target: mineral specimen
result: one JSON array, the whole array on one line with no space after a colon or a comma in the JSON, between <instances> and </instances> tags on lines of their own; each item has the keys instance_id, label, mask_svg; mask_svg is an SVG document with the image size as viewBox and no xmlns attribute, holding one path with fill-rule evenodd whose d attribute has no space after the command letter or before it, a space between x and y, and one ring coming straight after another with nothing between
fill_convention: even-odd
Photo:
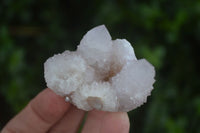
<instances>
[{"instance_id":1,"label":"mineral specimen","mask_svg":"<svg viewBox=\"0 0 200 133\"><path fill-rule=\"evenodd\" d=\"M144 59L137 60L135 55L134 50L131 45L128 41L124 39L120 39L112 40L110 35L108 31L104 25L101 25L94 28L87 32L81 41L76 51L73 52L69 51L64 51L63 53L55 55L47 60L44 65L44 69L45 79L48 87L56 93L61 96L65 97L65 100L70 102L79 108L88 111L94 109L113 112L119 112L117 111L126 112L132 110L146 102L147 96L149 96L153 88L154 79L155 73L154 67L148 62Z\"/></svg>"}]
</instances>

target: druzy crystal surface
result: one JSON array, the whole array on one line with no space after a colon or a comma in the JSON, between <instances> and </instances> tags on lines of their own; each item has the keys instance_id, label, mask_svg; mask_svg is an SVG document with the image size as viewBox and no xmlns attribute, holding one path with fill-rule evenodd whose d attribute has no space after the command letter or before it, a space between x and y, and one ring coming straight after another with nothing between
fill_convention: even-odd
<instances>
[{"instance_id":1,"label":"druzy crystal surface","mask_svg":"<svg viewBox=\"0 0 200 133\"><path fill-rule=\"evenodd\" d=\"M134 50L130 43L125 39L120 39L112 40L110 35L108 31L104 25L100 25L92 29L86 33L78 46L77 51L69 51L67 50L60 54L55 55L47 60L44 65L44 73L46 82L48 87L53 90L57 94L63 96L67 102L70 102L79 108L88 111L94 109L113 112L127 112L136 108L146 102L147 98L150 94L153 88L154 79L155 73L154 67L150 63L144 59L137 60L135 55Z\"/></svg>"}]
</instances>

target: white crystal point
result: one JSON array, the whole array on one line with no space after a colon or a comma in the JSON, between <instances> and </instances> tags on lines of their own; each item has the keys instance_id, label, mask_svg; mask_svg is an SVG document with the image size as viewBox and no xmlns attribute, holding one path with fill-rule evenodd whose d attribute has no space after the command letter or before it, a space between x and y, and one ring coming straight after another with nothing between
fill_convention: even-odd
<instances>
[{"instance_id":1,"label":"white crystal point","mask_svg":"<svg viewBox=\"0 0 200 133\"><path fill-rule=\"evenodd\" d=\"M90 46L88 47L93 48L98 48L103 50L107 49L101 46L106 46L106 48L109 42L110 44L111 38L111 37L106 27L104 26L106 25L102 25L98 26L88 31L84 36L80 43L80 45Z\"/></svg>"},{"instance_id":2,"label":"white crystal point","mask_svg":"<svg viewBox=\"0 0 200 133\"><path fill-rule=\"evenodd\" d=\"M125 39L117 39L113 41L112 54L112 66L111 66L114 71L120 71L121 69L128 61L137 60L136 56L135 55L134 50L130 43Z\"/></svg>"},{"instance_id":3,"label":"white crystal point","mask_svg":"<svg viewBox=\"0 0 200 133\"><path fill-rule=\"evenodd\" d=\"M117 95L119 100L120 107L119 108L120 111L129 111L141 105L145 102L148 95L150 95L151 90L153 89L152 84L156 81L154 80L155 72L154 67L148 62L144 59L140 59L142 60L134 61L130 62L125 65L122 69L116 76L112 78L112 86L114 90L116 90Z\"/></svg>"},{"instance_id":4,"label":"white crystal point","mask_svg":"<svg viewBox=\"0 0 200 133\"><path fill-rule=\"evenodd\" d=\"M130 43L125 39L121 39L111 40L111 37L108 31L104 25L102 25L94 28L87 32L81 41L76 51L72 52L68 51L63 52L62 54L58 54L51 57L45 62L44 67L45 81L46 79L47 86L59 95L65 97L65 101L74 104L77 108L89 111L94 109L99 110L114 112L121 111L129 111L143 104L152 91L153 87L155 72L154 67L148 62L144 59L138 60L135 55L134 50Z\"/></svg>"},{"instance_id":5,"label":"white crystal point","mask_svg":"<svg viewBox=\"0 0 200 133\"><path fill-rule=\"evenodd\" d=\"M115 39L117 40L113 40L113 53L115 58L121 58L120 61L120 63L124 64L125 63L128 61L133 60L137 60L136 56L135 55L134 50L130 43L125 39Z\"/></svg>"},{"instance_id":6,"label":"white crystal point","mask_svg":"<svg viewBox=\"0 0 200 133\"><path fill-rule=\"evenodd\" d=\"M67 51L61 54L55 55L47 60L44 65L45 68L44 71L46 82L48 87L58 94L62 96L64 96L76 90L83 81L84 72L86 71L87 67L86 63L84 59L78 55L72 52Z\"/></svg>"},{"instance_id":7,"label":"white crystal point","mask_svg":"<svg viewBox=\"0 0 200 133\"><path fill-rule=\"evenodd\" d=\"M110 84L105 82L103 83L94 82L94 83L86 85L84 85L77 90L72 96L72 102L80 109L82 109L88 111L93 109L97 109L100 110L113 112L118 110L118 102L117 97L114 90L112 90Z\"/></svg>"},{"instance_id":8,"label":"white crystal point","mask_svg":"<svg viewBox=\"0 0 200 133\"><path fill-rule=\"evenodd\" d=\"M100 71L105 71L105 73L110 70L109 65L111 58L110 59L111 55L112 45L111 37L108 31L104 25L100 25L102 26L98 26L92 29L86 33L80 43L77 50L80 55L86 60L88 64L96 68Z\"/></svg>"}]
</instances>

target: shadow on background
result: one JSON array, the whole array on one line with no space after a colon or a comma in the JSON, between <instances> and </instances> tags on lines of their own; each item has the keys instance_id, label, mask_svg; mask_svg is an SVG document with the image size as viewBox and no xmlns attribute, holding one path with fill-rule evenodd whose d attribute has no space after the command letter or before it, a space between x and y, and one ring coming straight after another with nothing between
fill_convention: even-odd
<instances>
[{"instance_id":1,"label":"shadow on background","mask_svg":"<svg viewBox=\"0 0 200 133\"><path fill-rule=\"evenodd\" d=\"M137 58L145 58L155 66L157 73L155 87L151 97L148 98L148 103L133 111L129 112L129 116L131 123L131 127L130 132L139 133L200 133L199 122L200 124L200 95L199 91L200 83L199 73L196 68L200 68L199 64L200 26L200 0L191 1L185 0L180 1L178 0L171 1L163 0L153 0L145 3L138 0L112 0L108 1L104 0L83 0L85 1L75 0L64 1L50 0L37 1L31 0L20 0L16 1L8 0L2 0L0 4L0 100L1 107L0 114L0 127L2 128L9 119L19 111L39 92L46 87L43 76L43 64L47 58L56 53L62 52L67 49L71 50L75 50L82 36L90 29L98 25L105 24L109 30L114 39L119 38L125 38L133 44Z\"/></svg>"}]
</instances>

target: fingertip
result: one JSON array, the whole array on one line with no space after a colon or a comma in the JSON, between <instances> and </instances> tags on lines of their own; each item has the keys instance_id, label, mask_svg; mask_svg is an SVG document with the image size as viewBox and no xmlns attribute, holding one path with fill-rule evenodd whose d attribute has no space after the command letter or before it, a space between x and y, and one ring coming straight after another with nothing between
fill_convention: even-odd
<instances>
[{"instance_id":1,"label":"fingertip","mask_svg":"<svg viewBox=\"0 0 200 133\"><path fill-rule=\"evenodd\" d=\"M121 116L120 120L121 119L120 123L118 124L121 125L121 130L125 132L124 133L128 132L127 133L129 132L130 124L129 118L127 113L126 112L122 112Z\"/></svg>"},{"instance_id":2,"label":"fingertip","mask_svg":"<svg viewBox=\"0 0 200 133\"><path fill-rule=\"evenodd\" d=\"M82 132L83 133L91 133L95 132L104 133L128 133L129 131L130 124L129 123L129 119L127 113L123 112L109 112L93 110L88 113L88 116Z\"/></svg>"},{"instance_id":3,"label":"fingertip","mask_svg":"<svg viewBox=\"0 0 200 133\"><path fill-rule=\"evenodd\" d=\"M120 133L127 133L129 132L130 124L129 119L127 113L123 112L116 112L112 113L107 113L106 117L105 115L104 122L102 123L103 125L101 126L105 128L100 129L103 130L100 132L104 133L103 132L107 133L111 132Z\"/></svg>"}]
</instances>

